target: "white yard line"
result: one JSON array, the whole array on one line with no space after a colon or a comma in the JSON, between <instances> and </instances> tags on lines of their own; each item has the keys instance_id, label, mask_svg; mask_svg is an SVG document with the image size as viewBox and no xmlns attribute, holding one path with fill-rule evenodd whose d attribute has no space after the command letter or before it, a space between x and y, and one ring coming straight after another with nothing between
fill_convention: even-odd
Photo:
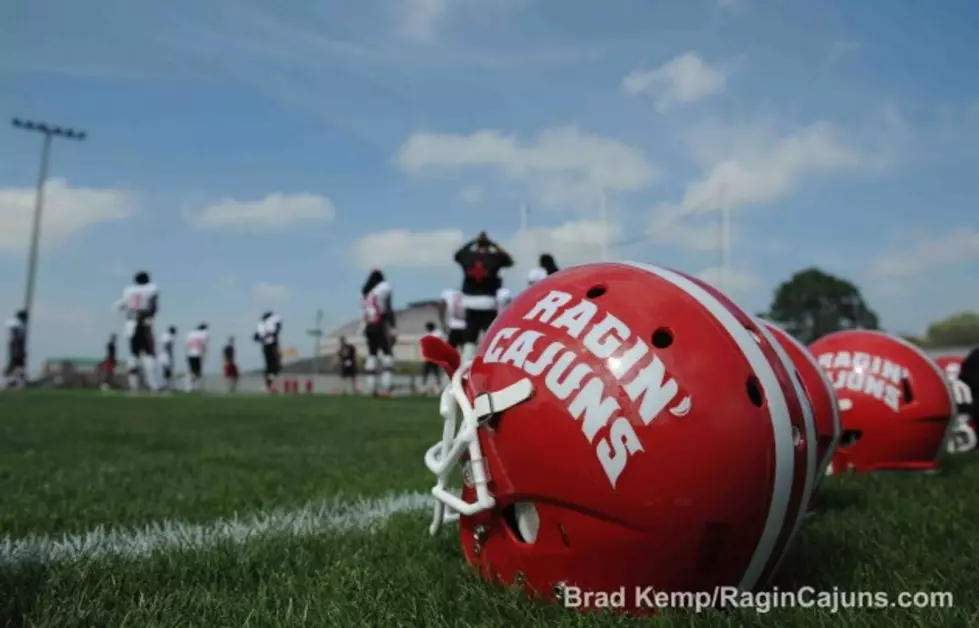
<instances>
[{"instance_id":1,"label":"white yard line","mask_svg":"<svg viewBox=\"0 0 979 628\"><path fill-rule=\"evenodd\" d=\"M372 530L398 513L430 510L433 505L431 493L395 493L388 496L347 501L340 498L308 504L300 508L291 510L282 509L199 524L175 520L165 520L139 527L110 529L103 526L84 533L55 536L34 535L18 539L0 537L0 568L14 567L26 563L69 563L107 557L141 558L160 553L179 551L204 551L224 543L243 544L256 539L309 537Z\"/></svg>"}]
</instances>

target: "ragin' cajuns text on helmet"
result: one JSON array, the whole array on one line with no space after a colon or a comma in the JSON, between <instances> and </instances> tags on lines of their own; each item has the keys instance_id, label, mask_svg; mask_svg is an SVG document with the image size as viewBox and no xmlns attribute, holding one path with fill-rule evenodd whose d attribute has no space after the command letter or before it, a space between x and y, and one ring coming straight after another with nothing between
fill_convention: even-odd
<instances>
[{"instance_id":1,"label":"ragin' cajuns text on helmet","mask_svg":"<svg viewBox=\"0 0 979 628\"><path fill-rule=\"evenodd\" d=\"M812 410L789 357L769 332L713 288L683 274L660 267L626 263L602 263L568 268L525 289L495 320L470 363L460 364L458 353L436 338L423 340L425 359L443 364L451 379L440 400L444 437L426 452L425 464L436 476L434 534L444 522L458 520L464 555L486 580L523 586L529 593L552 600L580 590L597 602L618 591L623 612L655 612L641 592L708 591L723 584L753 590L770 577L790 545L811 490L816 463ZM449 490L449 478L459 464L464 468L462 496Z\"/></svg>"},{"instance_id":2,"label":"ragin' cajuns text on helmet","mask_svg":"<svg viewBox=\"0 0 979 628\"><path fill-rule=\"evenodd\" d=\"M894 470L917 471L934 471L940 467L938 459L950 430L955 407L951 389L943 372L921 349L904 340L882 332L867 330L849 330L830 334L812 343L809 348L826 371L839 399L843 432L840 444L829 467L829 472Z\"/></svg>"}]
</instances>

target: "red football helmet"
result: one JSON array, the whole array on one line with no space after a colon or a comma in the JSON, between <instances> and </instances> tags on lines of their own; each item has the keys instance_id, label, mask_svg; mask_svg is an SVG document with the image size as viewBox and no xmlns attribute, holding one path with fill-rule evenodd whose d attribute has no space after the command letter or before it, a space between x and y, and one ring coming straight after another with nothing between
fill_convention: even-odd
<instances>
[{"instance_id":1,"label":"red football helmet","mask_svg":"<svg viewBox=\"0 0 979 628\"><path fill-rule=\"evenodd\" d=\"M444 422L442 440L426 452L425 464L436 476L433 535L444 522L459 520L464 555L486 580L518 585L534 595L570 602L572 592L612 593L625 590L622 611L654 612L635 590L704 592L724 584L753 590L772 575L790 543L807 504L815 467L811 406L798 383L791 361L768 331L714 289L686 275L660 267L628 263L602 263L568 268L525 289L495 320L469 364L439 338L422 340L424 359L441 364L452 378L439 403ZM462 465L463 494L452 493L447 486L457 465Z\"/></svg>"},{"instance_id":2,"label":"red football helmet","mask_svg":"<svg viewBox=\"0 0 979 628\"><path fill-rule=\"evenodd\" d=\"M867 330L847 330L828 335L810 344L810 350L827 373L836 392L841 413L843 435L829 468L831 474L847 471L908 470L937 470L940 466L938 459L953 422L955 407L951 390L944 375L931 358L913 344L882 332Z\"/></svg>"},{"instance_id":3,"label":"red football helmet","mask_svg":"<svg viewBox=\"0 0 979 628\"><path fill-rule=\"evenodd\" d=\"M947 443L947 450L951 453L965 453L975 450L979 441L974 421L971 415L973 400L972 391L968 384L960 380L959 376L964 359L962 356L938 356L935 361L942 368L949 380L957 407L958 415L951 435Z\"/></svg>"},{"instance_id":4,"label":"red football helmet","mask_svg":"<svg viewBox=\"0 0 979 628\"><path fill-rule=\"evenodd\" d=\"M767 321L762 321L789 356L802 379L802 383L813 409L815 436L815 445L817 465L817 476L813 484L817 484L826 471L835 452L842 432L840 414L836 394L828 378L808 348L781 328Z\"/></svg>"}]
</instances>

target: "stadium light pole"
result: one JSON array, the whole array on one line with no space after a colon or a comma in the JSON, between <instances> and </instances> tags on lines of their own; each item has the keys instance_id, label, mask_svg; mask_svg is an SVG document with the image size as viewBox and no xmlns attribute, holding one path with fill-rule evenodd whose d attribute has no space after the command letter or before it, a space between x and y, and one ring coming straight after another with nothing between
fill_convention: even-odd
<instances>
[{"instance_id":1,"label":"stadium light pole","mask_svg":"<svg viewBox=\"0 0 979 628\"><path fill-rule=\"evenodd\" d=\"M324 314L322 309L318 309L316 315L314 328L307 330L307 334L314 338L313 367L314 376L319 374L319 360L320 340L323 334L322 325Z\"/></svg>"},{"instance_id":2,"label":"stadium light pole","mask_svg":"<svg viewBox=\"0 0 979 628\"><path fill-rule=\"evenodd\" d=\"M25 349L26 347L33 318L32 309L36 275L42 213L44 198L44 189L48 173L50 149L53 138L58 137L79 141L84 140L87 136L86 132L44 123L13 118L11 122L14 127L22 130L40 133L43 135L40 169L37 185L33 215L24 301L24 309L28 315L28 323L25 330ZM25 361L24 369L26 373L28 366Z\"/></svg>"}]
</instances>

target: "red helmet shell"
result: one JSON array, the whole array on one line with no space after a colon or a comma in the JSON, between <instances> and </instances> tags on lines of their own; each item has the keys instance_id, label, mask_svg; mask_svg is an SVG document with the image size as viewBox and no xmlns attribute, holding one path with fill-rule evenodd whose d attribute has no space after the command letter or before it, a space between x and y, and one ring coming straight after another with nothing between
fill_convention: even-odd
<instances>
[{"instance_id":1,"label":"red helmet shell","mask_svg":"<svg viewBox=\"0 0 979 628\"><path fill-rule=\"evenodd\" d=\"M608 263L573 267L540 281L520 293L489 329L470 367L464 391L470 399L529 378L533 396L483 422L477 434L496 507L460 519L460 536L466 558L487 579L520 586L549 599L566 586L605 594L626 590L622 611L650 612L633 593L648 586L658 591L705 591L724 584L752 590L770 576L790 543L801 511L808 502L810 409L778 351L752 318L715 290L683 274L651 265ZM466 483L463 498L474 490Z\"/></svg>"},{"instance_id":2,"label":"red helmet shell","mask_svg":"<svg viewBox=\"0 0 979 628\"><path fill-rule=\"evenodd\" d=\"M841 411L843 437L830 466L831 472L893 470L935 470L940 466L938 459L952 421L955 409L952 393L944 374L922 350L908 342L882 332L867 330L847 330L828 335L810 344L810 350L825 370L837 394Z\"/></svg>"}]
</instances>

